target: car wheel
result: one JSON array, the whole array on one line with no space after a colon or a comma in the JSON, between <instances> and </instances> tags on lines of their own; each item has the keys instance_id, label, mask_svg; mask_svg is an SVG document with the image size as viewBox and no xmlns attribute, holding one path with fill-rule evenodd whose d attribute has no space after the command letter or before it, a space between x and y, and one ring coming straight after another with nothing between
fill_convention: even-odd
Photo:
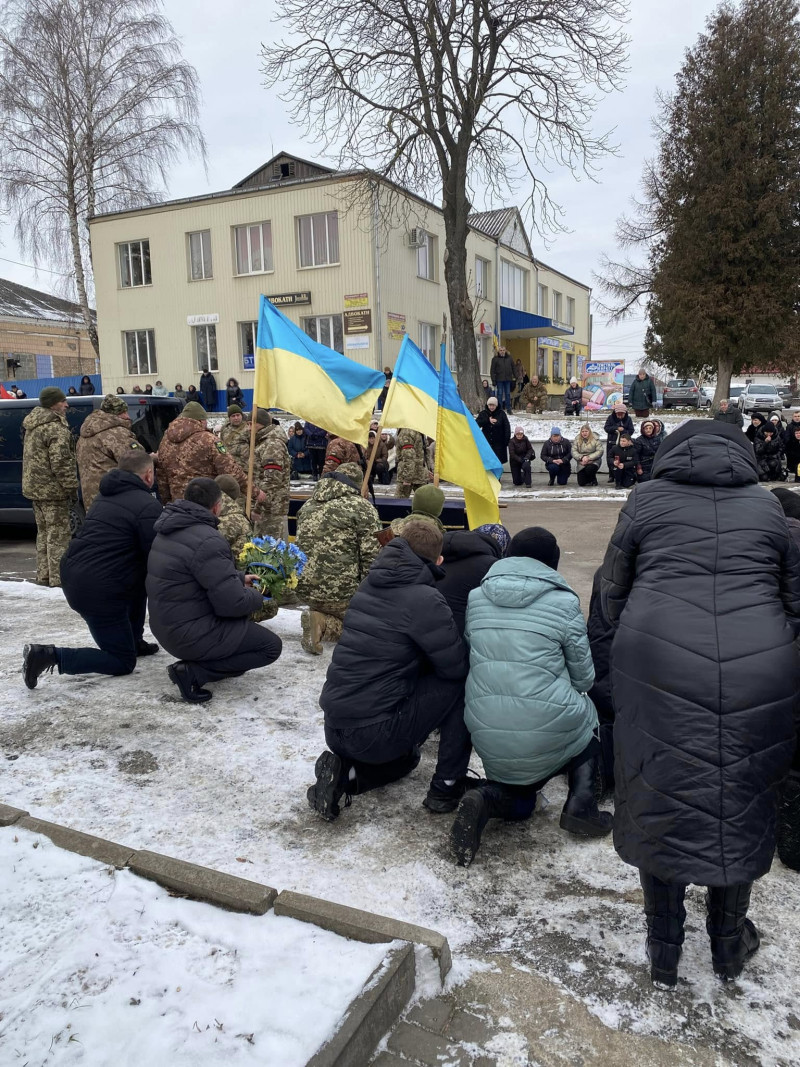
<instances>
[{"instance_id":1,"label":"car wheel","mask_svg":"<svg viewBox=\"0 0 800 1067\"><path fill-rule=\"evenodd\" d=\"M70 536L74 537L78 532L85 521L86 513L82 503L76 502L71 505L69 513L69 518Z\"/></svg>"}]
</instances>

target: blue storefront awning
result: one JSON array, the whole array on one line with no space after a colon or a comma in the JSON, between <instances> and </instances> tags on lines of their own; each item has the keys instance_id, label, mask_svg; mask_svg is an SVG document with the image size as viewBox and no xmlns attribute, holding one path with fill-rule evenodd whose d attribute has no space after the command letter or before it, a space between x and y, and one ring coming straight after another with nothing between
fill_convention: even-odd
<instances>
[{"instance_id":1,"label":"blue storefront awning","mask_svg":"<svg viewBox=\"0 0 800 1067\"><path fill-rule=\"evenodd\" d=\"M552 336L557 337L570 336L574 334L574 328L546 317L512 308L501 306L500 311L500 332L502 337L509 338L523 338Z\"/></svg>"}]
</instances>

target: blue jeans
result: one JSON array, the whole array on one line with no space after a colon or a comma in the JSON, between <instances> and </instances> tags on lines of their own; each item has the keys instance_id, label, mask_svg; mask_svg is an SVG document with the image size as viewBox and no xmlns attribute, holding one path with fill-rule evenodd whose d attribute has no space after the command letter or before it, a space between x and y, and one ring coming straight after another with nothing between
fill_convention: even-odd
<instances>
[{"instance_id":1,"label":"blue jeans","mask_svg":"<svg viewBox=\"0 0 800 1067\"><path fill-rule=\"evenodd\" d=\"M98 648L56 648L59 659L59 673L74 675L94 673L113 676L131 674L136 666L137 654L137 642L142 639L146 600L143 596L140 600L117 604L115 612L101 615L81 613Z\"/></svg>"},{"instance_id":2,"label":"blue jeans","mask_svg":"<svg viewBox=\"0 0 800 1067\"><path fill-rule=\"evenodd\" d=\"M507 412L511 411L511 381L498 381L495 385L495 394L499 402L499 406Z\"/></svg>"}]
</instances>

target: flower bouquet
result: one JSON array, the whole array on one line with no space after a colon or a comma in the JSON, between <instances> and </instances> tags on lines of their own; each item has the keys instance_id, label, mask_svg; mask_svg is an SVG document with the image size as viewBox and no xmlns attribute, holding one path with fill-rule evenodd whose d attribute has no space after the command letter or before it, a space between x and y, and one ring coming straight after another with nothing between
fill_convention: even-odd
<instances>
[{"instance_id":1,"label":"flower bouquet","mask_svg":"<svg viewBox=\"0 0 800 1067\"><path fill-rule=\"evenodd\" d=\"M307 561L307 556L294 544L267 536L254 537L245 544L238 557L238 561L245 573L254 575L258 578L255 584L265 599L280 601L283 591L295 589Z\"/></svg>"}]
</instances>

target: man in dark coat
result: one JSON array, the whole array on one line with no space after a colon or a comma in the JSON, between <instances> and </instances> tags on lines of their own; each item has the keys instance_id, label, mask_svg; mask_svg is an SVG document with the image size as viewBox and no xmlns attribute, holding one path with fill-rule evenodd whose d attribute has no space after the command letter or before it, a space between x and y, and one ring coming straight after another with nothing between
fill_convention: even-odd
<instances>
[{"instance_id":1,"label":"man in dark coat","mask_svg":"<svg viewBox=\"0 0 800 1067\"><path fill-rule=\"evenodd\" d=\"M507 412L511 412L511 384L517 379L513 360L504 347L500 347L492 359L490 369L490 375L502 409Z\"/></svg>"},{"instance_id":2,"label":"man in dark coat","mask_svg":"<svg viewBox=\"0 0 800 1067\"><path fill-rule=\"evenodd\" d=\"M228 542L218 531L222 491L212 478L196 478L189 482L183 498L167 505L156 524L156 537L149 557L146 587L150 605L150 629L167 651L179 660L167 669L171 681L178 686L184 700L199 704L211 699L213 694L202 686L207 682L233 677L274 662L283 650L281 640L268 629L249 620L249 616L262 608L262 596L253 585L254 578L236 570Z\"/></svg>"},{"instance_id":3,"label":"man in dark coat","mask_svg":"<svg viewBox=\"0 0 800 1067\"><path fill-rule=\"evenodd\" d=\"M144 586L149 552L155 536L154 525L163 509L153 495L154 470L152 457L140 448L122 454L117 468L106 473L100 482L99 492L82 526L70 543L61 563L61 582L69 607L81 614L98 648L71 648L32 644L24 648L23 675L26 686L33 690L41 673L57 667L60 674L85 674L126 675L135 669L137 657L157 653L158 645L143 640L146 600Z\"/></svg>"},{"instance_id":4,"label":"man in dark coat","mask_svg":"<svg viewBox=\"0 0 800 1067\"><path fill-rule=\"evenodd\" d=\"M497 398L493 396L487 400L486 407L477 415L477 423L493 451L502 465L508 462L508 446L511 435L510 424L506 413L499 407Z\"/></svg>"},{"instance_id":5,"label":"man in dark coat","mask_svg":"<svg viewBox=\"0 0 800 1067\"><path fill-rule=\"evenodd\" d=\"M518 487L524 484L527 488L531 488L531 464L535 456L535 452L529 440L525 434L522 426L516 426L508 447L509 461L513 484Z\"/></svg>"},{"instance_id":6,"label":"man in dark coat","mask_svg":"<svg viewBox=\"0 0 800 1067\"><path fill-rule=\"evenodd\" d=\"M212 412L216 410L217 402L217 384L214 377L207 368L203 368L199 384L199 392L205 409Z\"/></svg>"},{"instance_id":7,"label":"man in dark coat","mask_svg":"<svg viewBox=\"0 0 800 1067\"><path fill-rule=\"evenodd\" d=\"M731 408L729 400L725 399L720 401L719 409L714 416L714 420L733 425L743 429L743 416L738 407Z\"/></svg>"},{"instance_id":8,"label":"man in dark coat","mask_svg":"<svg viewBox=\"0 0 800 1067\"><path fill-rule=\"evenodd\" d=\"M652 481L639 486L624 505L602 567L602 609L616 629L611 656L611 684L615 710L616 848L623 860L639 868L643 885L652 981L675 985L683 937L685 887L691 883L709 886L707 925L715 974L727 980L738 976L747 957L759 947L758 932L746 916L752 883L769 870L775 850L777 789L790 767L796 739L795 715L800 677L795 637L800 625L800 556L789 535L780 504L760 489L753 450L737 427L708 420L691 420L669 435L655 460Z\"/></svg>"},{"instance_id":9,"label":"man in dark coat","mask_svg":"<svg viewBox=\"0 0 800 1067\"><path fill-rule=\"evenodd\" d=\"M504 555L501 545L493 536L479 529L472 531L457 530L445 532L442 552L444 576L437 584L438 591L443 595L451 610L459 633L463 635L468 597L470 592L477 587L492 565Z\"/></svg>"},{"instance_id":10,"label":"man in dark coat","mask_svg":"<svg viewBox=\"0 0 800 1067\"><path fill-rule=\"evenodd\" d=\"M650 412L650 408L656 406L657 398L657 392L654 382L642 367L629 388L628 404L634 409L635 415L639 418L646 418Z\"/></svg>"},{"instance_id":11,"label":"man in dark coat","mask_svg":"<svg viewBox=\"0 0 800 1067\"><path fill-rule=\"evenodd\" d=\"M324 751L315 762L316 783L307 790L309 806L329 822L339 816L339 800L382 786L406 776L420 761L419 747L437 726L440 732L436 770L423 805L436 814L455 810L465 790L471 743L464 721L464 686L468 668L467 651L446 601L435 585L440 574L442 535L430 522L410 522L382 550L351 600L320 698L325 720L325 738L330 751Z\"/></svg>"}]
</instances>

